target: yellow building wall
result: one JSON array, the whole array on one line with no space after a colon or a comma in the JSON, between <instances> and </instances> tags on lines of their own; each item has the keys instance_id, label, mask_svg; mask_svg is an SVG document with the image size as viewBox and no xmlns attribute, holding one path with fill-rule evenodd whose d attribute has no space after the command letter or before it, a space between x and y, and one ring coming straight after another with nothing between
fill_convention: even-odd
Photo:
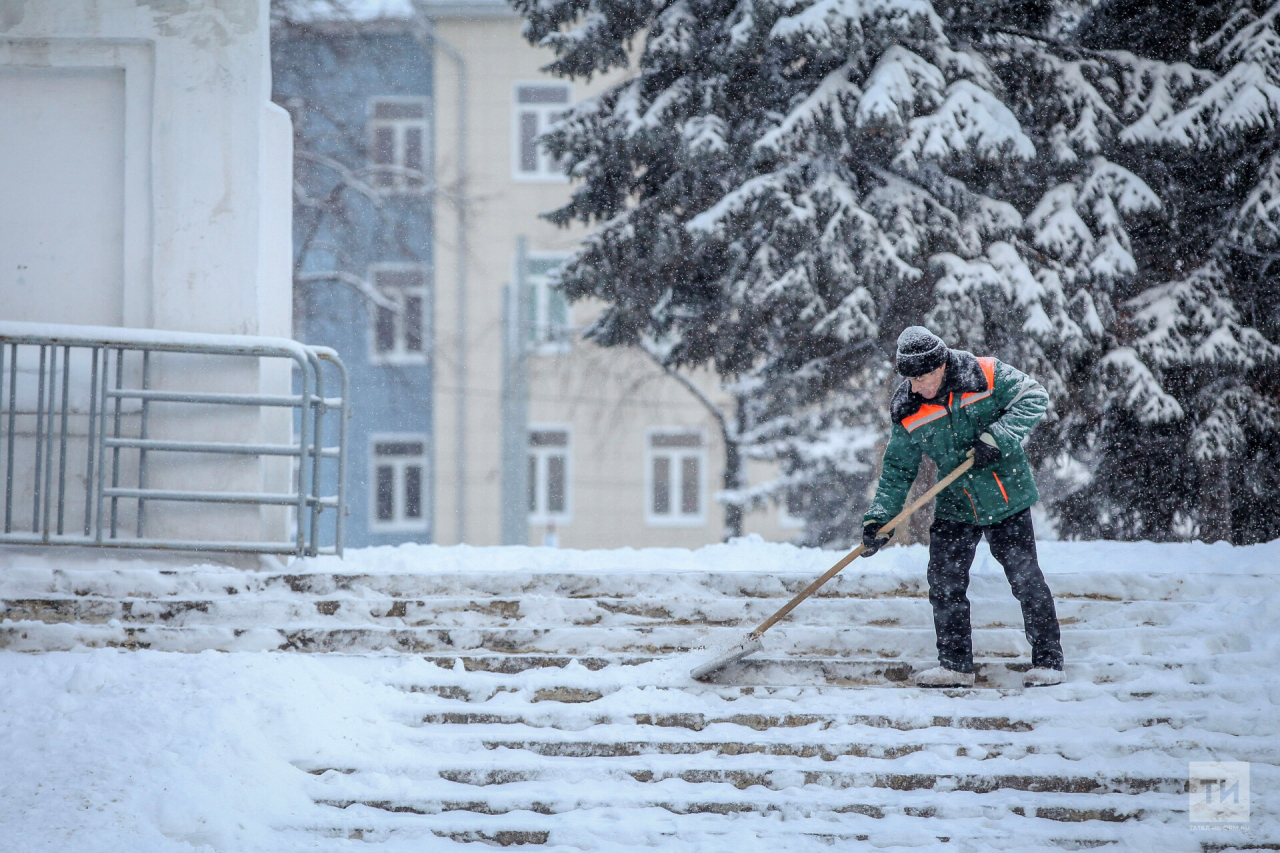
<instances>
[{"instance_id":1,"label":"yellow building wall","mask_svg":"<svg viewBox=\"0 0 1280 853\"><path fill-rule=\"evenodd\" d=\"M566 181L530 182L513 177L513 91L516 83L554 80L539 69L552 59L551 52L530 46L520 35L521 19L482 5L483 14L440 10L432 17L437 36L463 56L467 71L467 177L469 249L466 256L465 317L465 416L459 421L459 313L457 208L442 195L436 210L436 391L435 530L440 544L494 545L501 542L501 420L503 288L513 280L518 238L526 237L529 252L571 252L586 231L581 226L561 230L538 216L565 203L572 186ZM531 356L529 424L567 424L571 431L571 518L554 530L560 546L579 548L671 546L696 547L722 539L724 510L711 498L721 486L724 450L717 423L691 394L636 352L603 349L578 340L567 353ZM696 527L649 525L645 518L645 442L650 428L700 428L707 438L706 522ZM445 49L435 51L435 159L439 186L450 193L458 190L458 64ZM793 538L799 531L781 524L776 509L749 515L744 529L775 541ZM588 82L573 81L572 99L576 102L622 77L617 73ZM598 308L580 303L572 308L572 324L584 327ZM694 377L705 393L723 400L712 374ZM531 526L529 544L542 544L548 530ZM751 468L753 478L767 475L767 469Z\"/></svg>"}]
</instances>

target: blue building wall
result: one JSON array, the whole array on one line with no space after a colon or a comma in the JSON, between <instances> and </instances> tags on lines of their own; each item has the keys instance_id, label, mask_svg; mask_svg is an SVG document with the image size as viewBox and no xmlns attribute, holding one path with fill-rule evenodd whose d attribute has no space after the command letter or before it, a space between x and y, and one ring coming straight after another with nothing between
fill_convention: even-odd
<instances>
[{"instance_id":1,"label":"blue building wall","mask_svg":"<svg viewBox=\"0 0 1280 853\"><path fill-rule=\"evenodd\" d=\"M303 342L336 348L350 370L352 417L349 427L347 547L432 541L434 490L432 434L433 344L432 197L426 192L368 194L353 185L352 176L370 182L371 175L358 172L369 163L368 105L371 98L391 96L432 97L430 52L405 27L401 33L385 25L362 32L351 25L343 31L294 30L274 33L272 50L273 98L293 115L295 131L295 180L319 206L294 200L295 271L302 274L341 270L363 277L377 264L419 264L426 269L422 348L427 361L420 364L381 364L373 356L371 303L354 289L332 280L295 284L295 336ZM378 531L371 529L374 473L371 458L373 437L384 434L415 434L427 437L420 512L425 526L420 530ZM431 100L427 101L424 169L431 173ZM354 171L346 177L333 163Z\"/></svg>"}]
</instances>

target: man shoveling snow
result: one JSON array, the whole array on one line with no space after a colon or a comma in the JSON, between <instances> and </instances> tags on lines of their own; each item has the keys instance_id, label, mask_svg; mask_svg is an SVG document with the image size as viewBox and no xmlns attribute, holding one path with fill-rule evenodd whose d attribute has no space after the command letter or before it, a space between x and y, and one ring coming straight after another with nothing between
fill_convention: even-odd
<instances>
[{"instance_id":1,"label":"man shoveling snow","mask_svg":"<svg viewBox=\"0 0 1280 853\"><path fill-rule=\"evenodd\" d=\"M922 454L927 453L941 472L957 468L972 451L974 467L936 496L935 519L930 528L928 579L940 665L918 675L916 684L926 687L969 687L975 684L968 590L970 569L978 542L985 535L1022 608L1025 634L1032 647L1032 667L1023 678L1027 686L1055 685L1063 680L1063 656L1054 602L1038 563L1030 509L1039 497L1022 443L1047 410L1048 396L1044 388L1029 376L993 358L978 358L967 352L949 349L943 341L923 326L904 329L897 342L896 367L905 378L891 401L892 430L874 500L864 516L863 556L870 556L889 542L875 533L900 512L918 472Z\"/></svg>"}]
</instances>

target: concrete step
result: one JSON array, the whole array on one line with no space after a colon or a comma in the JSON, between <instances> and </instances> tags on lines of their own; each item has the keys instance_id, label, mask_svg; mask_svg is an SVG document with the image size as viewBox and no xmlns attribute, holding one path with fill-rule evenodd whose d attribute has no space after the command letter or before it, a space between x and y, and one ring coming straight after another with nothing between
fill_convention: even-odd
<instances>
[{"instance_id":1,"label":"concrete step","mask_svg":"<svg viewBox=\"0 0 1280 853\"><path fill-rule=\"evenodd\" d=\"M1037 719L969 717L945 724L917 727L911 719L873 718L870 723L823 721L788 728L797 720L756 715L703 720L692 714L639 714L630 720L619 717L592 726L532 725L525 720L502 715L457 713L424 716L423 724L449 726L448 736L477 749L528 752L548 758L646 758L641 764L646 773L664 772L668 776L691 772L690 761L703 765L697 773L726 773L726 779L751 780L771 766L779 772L815 772L829 761L845 767L847 758L891 760L913 755L976 767L1005 766L1030 756L1047 756L1070 763L1062 766L1075 773L1081 761L1107 758L1113 768L1135 760L1165 762L1165 771L1185 780L1186 760L1198 760L1207 754L1230 754L1243 760L1280 765L1276 746L1257 736L1240 737L1170 724L1141 726L1153 720L1133 720L1107 742L1081 745L1078 730ZM460 765L450 766L456 781L514 774L519 760L507 755L499 772L488 758L468 772ZM405 741L415 749L434 750L442 745L440 740L412 737ZM397 773L408 776L436 770L397 762ZM669 766L655 763L655 757L678 756ZM542 779L543 768L535 768L528 780ZM545 769L549 779L565 768Z\"/></svg>"},{"instance_id":2,"label":"concrete step","mask_svg":"<svg viewBox=\"0 0 1280 853\"><path fill-rule=\"evenodd\" d=\"M531 720L556 719L604 719L601 715L619 712L677 717L695 714L696 719L714 719L704 713L710 697L733 703L742 699L771 719L827 720L830 713L815 716L799 711L807 702L838 697L865 707L885 688L900 689L912 695L940 697L980 697L1013 701L1024 697L1048 714L1062 707L1062 713L1074 713L1073 704L1105 697L1116 703L1111 712L1119 716L1125 706L1142 706L1142 720L1200 720L1213 708L1224 712L1234 703L1243 704L1239 711L1253 710L1258 694L1246 688L1231 690L1193 685L1166 685L1156 700L1140 674L1115 675L1115 681L1084 681L1073 666L1070 683L1054 688L1029 689L1019 685L1023 666L979 665L988 678L976 687L925 691L909 680L885 682L866 678L859 694L850 694L850 679L824 679L820 672L802 684L794 676L796 668L781 662L776 669L792 673L791 684L779 684L777 679L765 679L759 684L730 683L719 685L698 684L678 687L660 684L621 683L608 678L592 681L558 678L554 669L525 670L541 677L508 684L501 680L417 681L393 685L405 692L426 694L452 703L431 703L432 713L455 715L507 713ZM929 661L906 663L886 661L880 669L918 670L929 666ZM958 718L947 714L937 719L954 720Z\"/></svg>"},{"instance_id":3,"label":"concrete step","mask_svg":"<svg viewBox=\"0 0 1280 853\"><path fill-rule=\"evenodd\" d=\"M747 742L732 738L739 732L720 732L726 737L714 738L715 732L687 732L672 728L661 730L666 739L640 737L653 732L631 732L632 739L620 739L621 733L569 732L541 729L503 735L501 731L471 734L485 750L529 753L547 758L582 759L652 758L663 756L714 758L741 756L784 758L838 762L860 786L936 788L940 778L962 778L955 773L892 772L882 764L924 753L925 764L972 765L974 769L957 783L964 790L984 791L1004 787L1031 790L1086 793L1105 791L1127 794L1154 789L1168 793L1185 793L1186 769L1184 760L1169 770L1175 774L1157 779L1119 776L1110 779L1081 774L1080 761L1058 755L1050 743L1044 754L1035 753L1034 771L1016 772L1018 761L1025 757L1026 749L1014 743L1004 750L1005 755L985 755L981 759L956 755L964 748L951 743L920 744L908 742L884 746L836 736L819 741L798 737L784 737L784 733L762 733ZM1011 767L1007 775L985 765L989 764ZM1043 771L1045 764L1059 768L1054 774ZM971 740L978 755L986 748Z\"/></svg>"},{"instance_id":4,"label":"concrete step","mask_svg":"<svg viewBox=\"0 0 1280 853\"><path fill-rule=\"evenodd\" d=\"M606 806L545 815L529 810L490 815L463 810L427 814L397 813L358 802L334 810L326 834L367 844L415 840L430 850L433 837L493 846L544 845L558 849L622 850L649 849L808 851L820 849L875 849L893 851L936 848L961 851L1009 850L1013 851L1074 850L1100 847L1121 853L1157 849L1171 853L1202 851L1198 841L1187 836L1185 819L1172 812L1126 821L1126 813L1053 806L1039 807L1033 800L1006 808L959 801L963 794L950 795L964 810L940 810L935 803L923 803L880 817L860 811L861 802L848 801L846 812L806 809L807 791L783 811L728 811L729 801L718 810L680 813L659 807L645 807L643 822L624 810ZM628 825L649 827L640 835L618 836L618 821L629 816ZM938 817L946 815L944 834L940 834Z\"/></svg>"},{"instance_id":5,"label":"concrete step","mask_svg":"<svg viewBox=\"0 0 1280 853\"><path fill-rule=\"evenodd\" d=\"M866 659L856 660L800 655L779 656L777 650L766 650L726 668L720 682L732 685L753 685L758 675L783 676L780 682L769 681L763 686L793 686L801 684L890 684L909 683L912 673L938 665L935 656L907 659ZM604 654L600 655L506 654L487 653L481 650L454 654L425 654L418 657L442 669L510 675L523 672L578 667L593 672L612 666L629 667L660 663L666 664L663 675L667 684L671 673L684 673L712 652L697 650L658 655ZM1108 683L1130 679L1143 673L1182 670L1188 666L1182 659L1151 655L1131 660L1102 658L1073 661L1070 676L1079 667L1080 679L1096 683ZM976 659L975 665L978 686L1021 687L1020 675L1030 668L1029 660L1017 661ZM691 682L681 687L696 692L701 689L698 683Z\"/></svg>"},{"instance_id":6,"label":"concrete step","mask_svg":"<svg viewBox=\"0 0 1280 853\"><path fill-rule=\"evenodd\" d=\"M244 628L316 624L449 628L472 627L482 623L490 627L534 626L663 627L680 626L752 628L776 610L776 601L756 599L721 599L703 602L640 597L629 599L551 599L536 597L505 599L453 598L422 599L343 597L327 598L223 595L205 598L114 598L67 596L0 600L0 621L101 624L116 620L126 624L175 626L220 625ZM922 599L813 599L789 618L789 625L823 627L932 628L932 610ZM1135 626L1169 627L1201 606L1195 602L1119 602L1066 599L1057 605L1060 624L1086 630ZM973 599L973 621L976 628L1022 628L1021 608L1010 595L998 600Z\"/></svg>"},{"instance_id":7,"label":"concrete step","mask_svg":"<svg viewBox=\"0 0 1280 853\"><path fill-rule=\"evenodd\" d=\"M1213 675L1213 667L1232 668L1230 657L1207 663L1150 657L1074 661L1067 666L1067 683L1051 688L1023 688L1022 677L1030 661L977 660L977 685L974 689L924 690L915 687L911 675L936 665L936 660L780 658L765 653L728 667L711 683L692 682L687 674L693 654L664 657L601 656L580 658L538 655L425 655L420 657L438 670L392 683L399 689L467 703L489 702L496 696L530 697L559 706L621 695L635 703L634 690L644 690L664 704L656 705L644 698L643 708L704 710L708 697L730 702L744 700L753 707L788 713L817 697L837 697L865 709L887 697L968 697L1034 703L1039 707L1068 706L1105 697L1117 708L1144 706L1148 717L1187 719L1253 717L1259 713L1259 685L1245 679L1225 685ZM885 706L901 706L897 699Z\"/></svg>"},{"instance_id":8,"label":"concrete step","mask_svg":"<svg viewBox=\"0 0 1280 853\"><path fill-rule=\"evenodd\" d=\"M615 627L426 628L369 626L343 627L304 624L273 627L241 627L234 625L198 625L187 628L149 625L131 625L115 620L105 624L53 623L38 621L8 622L0 626L0 647L15 651L54 651L86 646L191 652L212 649L230 651L379 652L433 654L482 650L510 654L589 656L606 654L671 655L699 646L727 646L743 638L743 631L699 626ZM936 643L932 628L826 628L782 624L767 635L769 650L829 658L924 659L935 653ZM1247 650L1250 638L1242 634L1205 635L1201 630L1184 633L1159 627L1137 626L1124 629L1064 628L1063 645L1068 660L1082 660L1103 652L1108 657L1130 657L1176 653L1200 657ZM1029 647L1019 628L988 628L974 630L975 656L1014 660L1029 658Z\"/></svg>"},{"instance_id":9,"label":"concrete step","mask_svg":"<svg viewBox=\"0 0 1280 853\"><path fill-rule=\"evenodd\" d=\"M429 711L414 719L417 726L451 726L449 736L489 742L496 738L527 738L548 730L565 737L618 738L621 731L627 740L665 741L675 733L688 738L705 736L760 744L785 735L786 743L821 750L837 739L847 739L853 754L881 758L896 750L902 754L936 748L957 748L960 755L979 759L1028 754L1060 754L1073 760L1084 756L1070 707L1048 707L1029 713L1020 708L1007 715L965 714L956 716L895 714L767 713L710 714L677 709L625 712L594 706L578 708L472 709L461 706L454 710ZM1116 714L1108 741L1090 747L1093 753L1119 757L1152 750L1179 757L1205 755L1207 750L1280 766L1280 745L1264 737L1206 730L1203 716L1195 712L1156 717L1135 708L1129 715Z\"/></svg>"},{"instance_id":10,"label":"concrete step","mask_svg":"<svg viewBox=\"0 0 1280 853\"><path fill-rule=\"evenodd\" d=\"M1015 791L1039 794L1030 806L1017 801L985 805L975 796L957 804L927 788L893 788L892 784L868 786L854 784L824 795L807 786L803 792L804 807L797 807L797 785L771 788L769 774L758 774L756 779L722 781L714 771L694 772L652 780L639 771L636 789L650 787L652 791L626 789L616 777L607 781L618 794L605 801L586 795L571 800L540 798L537 783L509 783L509 790L476 792L436 790L390 796L386 792L370 791L360 794L324 791L316 796L315 802L341 809L356 805L388 812L433 815L455 812L495 815L523 812L553 814L601 808L624 810L659 809L678 815L703 814L794 814L802 808L812 814L857 814L877 819L893 816L961 817L976 806L989 819L1028 815L1061 822L1153 820L1163 822L1186 816L1185 795L1074 795L1069 791L1000 787L991 790L1003 795ZM928 791L928 797L876 797L877 789ZM947 795L992 793L958 786L945 790ZM904 779L884 779L876 781L906 784ZM1058 785L1062 780L1041 779L1043 784ZM1019 784L1035 784L1017 778Z\"/></svg>"},{"instance_id":11,"label":"concrete step","mask_svg":"<svg viewBox=\"0 0 1280 853\"><path fill-rule=\"evenodd\" d=\"M124 569L6 569L0 584L0 595L10 599L34 599L62 596L90 596L104 598L197 598L265 594L318 598L365 597L419 600L442 598L515 599L532 596L568 599L612 599L620 602L647 597L669 602L724 599L776 599L783 603L819 575L821 571L792 573L635 571L587 573L539 571L500 573L454 572L426 573L372 573L350 572L280 573L201 569L190 570ZM1103 601L1201 601L1225 598L1240 599L1271 587L1268 575L1189 575L1097 572L1047 575L1056 599ZM849 568L825 585L815 598L866 599L928 598L924 572L909 574ZM969 589L973 598L999 600L1009 596L1008 582L998 571L974 571Z\"/></svg>"}]
</instances>

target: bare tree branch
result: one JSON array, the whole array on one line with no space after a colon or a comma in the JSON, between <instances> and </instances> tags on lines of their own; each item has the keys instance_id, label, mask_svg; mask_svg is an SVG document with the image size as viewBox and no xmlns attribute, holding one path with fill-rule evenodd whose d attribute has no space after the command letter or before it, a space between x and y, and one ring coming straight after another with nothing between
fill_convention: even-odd
<instances>
[{"instance_id":1,"label":"bare tree branch","mask_svg":"<svg viewBox=\"0 0 1280 853\"><path fill-rule=\"evenodd\" d=\"M382 294L366 280L349 272L338 270L316 272L300 273L295 276L295 281L300 284L324 281L335 281L350 287L371 303L381 308L400 314L400 305Z\"/></svg>"},{"instance_id":2,"label":"bare tree branch","mask_svg":"<svg viewBox=\"0 0 1280 853\"><path fill-rule=\"evenodd\" d=\"M295 150L296 159L315 163L326 167L338 173L342 185L350 188L365 196L376 207L380 207L384 204L385 198L384 193L364 181L360 176L360 172L369 170L353 170L333 158L305 150ZM331 192L330 197L335 194Z\"/></svg>"},{"instance_id":3,"label":"bare tree branch","mask_svg":"<svg viewBox=\"0 0 1280 853\"><path fill-rule=\"evenodd\" d=\"M651 341L646 338L641 340L640 349L666 374L674 379L699 401L718 422L726 442L736 439L732 436L728 420L722 409L707 397L690 379L668 365L661 359Z\"/></svg>"}]
</instances>

